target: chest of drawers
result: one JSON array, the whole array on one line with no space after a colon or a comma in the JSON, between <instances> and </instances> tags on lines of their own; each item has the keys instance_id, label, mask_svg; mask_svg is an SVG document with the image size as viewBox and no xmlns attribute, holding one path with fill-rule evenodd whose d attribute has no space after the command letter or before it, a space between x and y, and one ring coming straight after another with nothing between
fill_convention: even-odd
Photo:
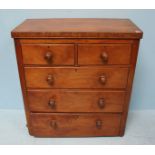
<instances>
[{"instance_id":1,"label":"chest of drawers","mask_svg":"<svg viewBox=\"0 0 155 155\"><path fill-rule=\"evenodd\" d=\"M17 60L23 96L28 128L30 134L34 136L44 137L87 136L122 136L124 133L131 91L138 51L139 41L142 37L142 31L129 20L127 19L28 19L12 31L12 36L15 42Z\"/></svg>"}]
</instances>

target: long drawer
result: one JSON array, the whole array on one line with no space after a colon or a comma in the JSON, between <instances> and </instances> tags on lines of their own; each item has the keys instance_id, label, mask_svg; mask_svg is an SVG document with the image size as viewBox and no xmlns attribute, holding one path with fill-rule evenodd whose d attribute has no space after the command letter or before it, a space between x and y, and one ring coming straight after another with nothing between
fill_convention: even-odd
<instances>
[{"instance_id":1,"label":"long drawer","mask_svg":"<svg viewBox=\"0 0 155 155\"><path fill-rule=\"evenodd\" d=\"M27 88L126 88L126 86L128 75L129 69L125 67L74 67L27 67L25 68L26 84Z\"/></svg>"},{"instance_id":2,"label":"long drawer","mask_svg":"<svg viewBox=\"0 0 155 155\"><path fill-rule=\"evenodd\" d=\"M43 89L45 90L29 90L27 91L29 104L30 111L37 112L122 112L123 110L124 101L125 97L125 92L123 91L112 91L92 90L86 90L58 89L53 89L49 90Z\"/></svg>"},{"instance_id":3,"label":"long drawer","mask_svg":"<svg viewBox=\"0 0 155 155\"><path fill-rule=\"evenodd\" d=\"M37 136L41 136L45 137L48 136L55 137L64 136L62 137L69 136L115 136L119 134L119 131L121 116L120 114L104 114L98 113L100 114L90 113L85 113L81 114L77 113L61 113L57 114L53 113L47 114L35 113L31 113L30 116L31 119L29 131L30 131L30 134Z\"/></svg>"}]
</instances>

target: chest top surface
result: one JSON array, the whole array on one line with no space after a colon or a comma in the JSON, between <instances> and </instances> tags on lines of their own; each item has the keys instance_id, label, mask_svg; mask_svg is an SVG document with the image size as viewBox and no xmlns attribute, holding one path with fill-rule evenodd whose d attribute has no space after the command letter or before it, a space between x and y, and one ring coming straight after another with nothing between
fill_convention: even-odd
<instances>
[{"instance_id":1,"label":"chest top surface","mask_svg":"<svg viewBox=\"0 0 155 155\"><path fill-rule=\"evenodd\" d=\"M127 19L113 19L93 18L68 18L60 19L62 18L56 19L57 18L53 19L29 19L25 20L22 24L16 27L11 33L13 38L111 38L138 39L142 38L143 33L131 20Z\"/></svg>"}]
</instances>

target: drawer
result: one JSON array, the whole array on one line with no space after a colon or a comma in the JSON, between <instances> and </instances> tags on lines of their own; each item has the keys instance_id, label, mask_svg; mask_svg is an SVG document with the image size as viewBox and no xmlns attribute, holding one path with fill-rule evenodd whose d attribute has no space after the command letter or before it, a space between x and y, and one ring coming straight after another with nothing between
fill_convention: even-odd
<instances>
[{"instance_id":1,"label":"drawer","mask_svg":"<svg viewBox=\"0 0 155 155\"><path fill-rule=\"evenodd\" d=\"M119 131L121 116L120 114L104 114L98 113L100 114L86 113L81 114L77 113L58 113L60 114L52 113L47 113L43 114L39 113L31 113L30 116L31 120L30 125L30 132L32 135L45 137L48 136L55 137L64 136L62 137L69 136L115 136L119 134Z\"/></svg>"},{"instance_id":2,"label":"drawer","mask_svg":"<svg viewBox=\"0 0 155 155\"><path fill-rule=\"evenodd\" d=\"M25 64L44 65L74 65L74 45L72 44L23 44L21 45L22 47L23 63Z\"/></svg>"},{"instance_id":3,"label":"drawer","mask_svg":"<svg viewBox=\"0 0 155 155\"><path fill-rule=\"evenodd\" d=\"M125 65L130 64L131 49L131 45L129 44L79 44L78 47L78 64L81 65L95 65L116 64Z\"/></svg>"},{"instance_id":4,"label":"drawer","mask_svg":"<svg viewBox=\"0 0 155 155\"><path fill-rule=\"evenodd\" d=\"M52 90L30 90L27 92L28 96L29 104L30 111L37 112L121 112L123 111L123 107L125 96L125 92L123 91L112 91L92 90L78 90L56 89Z\"/></svg>"},{"instance_id":5,"label":"drawer","mask_svg":"<svg viewBox=\"0 0 155 155\"><path fill-rule=\"evenodd\" d=\"M86 67L73 67L63 68L57 67L53 68L47 67L26 67L25 69L26 83L27 87L30 88L125 88L126 86L128 74L129 69L124 67L90 67L92 68Z\"/></svg>"}]
</instances>

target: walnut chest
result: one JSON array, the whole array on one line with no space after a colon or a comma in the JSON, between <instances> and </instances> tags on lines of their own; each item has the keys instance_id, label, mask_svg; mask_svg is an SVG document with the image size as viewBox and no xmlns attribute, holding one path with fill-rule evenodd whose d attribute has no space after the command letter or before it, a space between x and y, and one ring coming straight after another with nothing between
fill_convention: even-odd
<instances>
[{"instance_id":1,"label":"walnut chest","mask_svg":"<svg viewBox=\"0 0 155 155\"><path fill-rule=\"evenodd\" d=\"M133 23L127 19L71 19L29 19L24 22L13 30L11 34L15 41L16 53L20 78L29 133L34 136L43 137L51 137L102 136L122 136L124 133L128 110L130 97L132 86L140 39L142 38L142 31Z\"/></svg>"}]
</instances>

